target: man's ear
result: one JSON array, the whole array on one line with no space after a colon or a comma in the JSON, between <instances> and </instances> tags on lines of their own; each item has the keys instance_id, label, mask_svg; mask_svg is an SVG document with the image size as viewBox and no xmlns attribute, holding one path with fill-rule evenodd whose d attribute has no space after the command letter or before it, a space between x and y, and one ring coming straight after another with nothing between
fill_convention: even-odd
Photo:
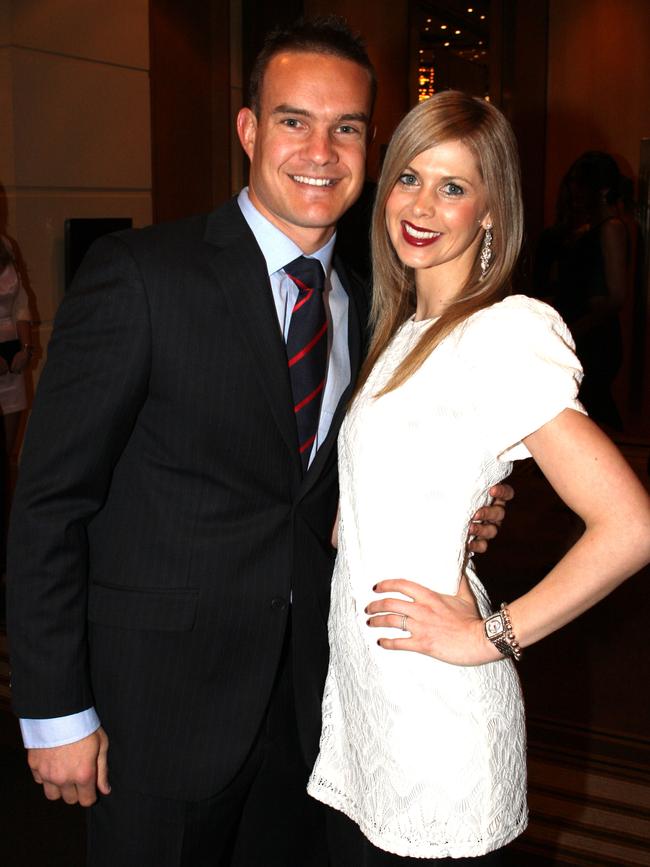
<instances>
[{"instance_id":1,"label":"man's ear","mask_svg":"<svg viewBox=\"0 0 650 867\"><path fill-rule=\"evenodd\" d=\"M253 111L249 108L245 107L238 112L236 124L237 132L242 147L250 160L252 161L254 150L257 126L257 119Z\"/></svg>"}]
</instances>

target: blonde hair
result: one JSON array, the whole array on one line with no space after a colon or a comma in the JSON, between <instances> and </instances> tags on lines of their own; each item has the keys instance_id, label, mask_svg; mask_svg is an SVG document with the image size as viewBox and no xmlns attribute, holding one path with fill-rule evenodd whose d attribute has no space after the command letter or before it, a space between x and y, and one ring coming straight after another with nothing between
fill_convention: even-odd
<instances>
[{"instance_id":1,"label":"blonde hair","mask_svg":"<svg viewBox=\"0 0 650 867\"><path fill-rule=\"evenodd\" d=\"M406 266L398 259L389 237L385 220L386 202L400 176L412 160L422 152L444 142L459 140L474 153L486 191L493 236L491 261L486 275L482 279L478 252L465 285L460 287L456 298L439 318L425 330L417 344L400 364L389 381L378 394L382 395L398 387L415 372L449 332L474 312L489 305L507 293L523 238L523 212L517 144L510 125L501 112L485 101L457 91L443 91L412 109L399 124L389 145L378 186L372 221L373 295L370 318L372 336L369 352L360 374L357 391L361 388L375 363L401 325L416 311L416 299L413 269Z\"/></svg>"}]
</instances>

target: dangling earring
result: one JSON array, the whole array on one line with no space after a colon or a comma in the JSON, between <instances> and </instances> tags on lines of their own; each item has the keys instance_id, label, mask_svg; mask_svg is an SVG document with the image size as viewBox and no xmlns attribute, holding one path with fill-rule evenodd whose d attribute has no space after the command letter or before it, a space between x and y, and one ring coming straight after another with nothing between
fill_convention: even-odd
<instances>
[{"instance_id":1,"label":"dangling earring","mask_svg":"<svg viewBox=\"0 0 650 867\"><path fill-rule=\"evenodd\" d=\"M481 280L485 277L489 267L492 254L492 247L491 247L493 238L492 229L492 224L488 223L486 227L480 253Z\"/></svg>"}]
</instances>

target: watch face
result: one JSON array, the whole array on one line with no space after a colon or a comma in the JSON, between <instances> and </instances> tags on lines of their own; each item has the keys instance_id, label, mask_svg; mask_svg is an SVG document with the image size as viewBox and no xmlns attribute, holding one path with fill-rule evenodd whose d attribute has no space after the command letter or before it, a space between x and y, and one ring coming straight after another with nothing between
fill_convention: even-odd
<instances>
[{"instance_id":1,"label":"watch face","mask_svg":"<svg viewBox=\"0 0 650 867\"><path fill-rule=\"evenodd\" d=\"M486 620L485 626L485 630L488 637L491 638L503 633L505 629L502 615L496 614Z\"/></svg>"}]
</instances>

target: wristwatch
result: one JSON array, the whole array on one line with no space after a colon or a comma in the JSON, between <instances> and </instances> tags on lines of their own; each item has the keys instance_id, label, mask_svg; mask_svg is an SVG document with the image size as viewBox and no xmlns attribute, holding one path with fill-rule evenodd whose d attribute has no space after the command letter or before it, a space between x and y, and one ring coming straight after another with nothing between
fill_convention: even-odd
<instances>
[{"instance_id":1,"label":"wristwatch","mask_svg":"<svg viewBox=\"0 0 650 867\"><path fill-rule=\"evenodd\" d=\"M508 612L505 604L502 604L500 610L485 619L484 624L485 635L503 656L511 658L517 661L521 658L522 652L513 632Z\"/></svg>"}]
</instances>

